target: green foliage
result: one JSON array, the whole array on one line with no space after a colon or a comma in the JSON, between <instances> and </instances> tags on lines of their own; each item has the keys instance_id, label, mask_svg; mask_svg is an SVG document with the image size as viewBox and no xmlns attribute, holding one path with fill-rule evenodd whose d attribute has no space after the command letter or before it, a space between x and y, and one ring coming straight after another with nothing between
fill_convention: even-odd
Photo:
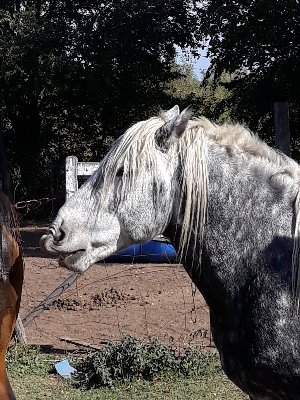
<instances>
[{"instance_id":1,"label":"green foliage","mask_svg":"<svg viewBox=\"0 0 300 400\"><path fill-rule=\"evenodd\" d=\"M281 98L289 93L299 94L299 85L300 45L298 39L300 31L300 6L298 0L278 0L271 2L267 0L262 0L247 2L227 1L220 6L220 0L209 0L199 5L200 28L203 36L210 37L208 49L212 62L212 67L219 76L225 70L231 73L237 73L245 75L251 74L257 78L269 78L270 89L274 89L273 94Z\"/></svg>"},{"instance_id":2,"label":"green foliage","mask_svg":"<svg viewBox=\"0 0 300 400\"><path fill-rule=\"evenodd\" d=\"M149 345L144 345L144 354L145 362L144 360L143 370L141 374L144 379L152 379L161 372L166 372L172 370L176 370L176 360L174 352L172 349L170 349L164 345L157 339Z\"/></svg>"},{"instance_id":3,"label":"green foliage","mask_svg":"<svg viewBox=\"0 0 300 400\"><path fill-rule=\"evenodd\" d=\"M201 375L193 377L187 377L176 373L165 375L151 381L148 380L136 379L132 381L120 382L112 387L94 387L87 390L83 387L76 387L67 380L51 375L46 376L40 374L39 370L26 370L22 376L11 374L11 365L9 369L10 380L16 396L17 400L38 400L46 398L49 400L97 400L103 399L108 400L163 400L170 399L183 400L187 399L192 400L213 400L217 399L228 400L244 400L248 399L235 385L228 380L220 370L216 373L211 375Z\"/></svg>"},{"instance_id":4,"label":"green foliage","mask_svg":"<svg viewBox=\"0 0 300 400\"><path fill-rule=\"evenodd\" d=\"M79 372L75 376L75 380L79 385L94 386L110 386L119 381L124 381L131 380L135 378L152 379L162 373L166 373L170 372L186 376L209 375L216 373L219 369L216 361L217 359L215 355L206 355L195 349L190 349L182 356L176 356L175 352L161 343L157 339L148 345L130 336L125 336L120 342L116 343L111 342L100 350L87 356L76 367Z\"/></svg>"},{"instance_id":5,"label":"green foliage","mask_svg":"<svg viewBox=\"0 0 300 400\"><path fill-rule=\"evenodd\" d=\"M247 399L224 375L221 370L217 355L205 355L189 348L185 356L177 357L177 363L181 363L181 372L178 374L178 369L172 370L165 374L161 373L152 380L138 379L113 381L114 386L93 387L86 391L84 386L75 387L69 380L59 378L54 372L51 366L60 357L56 354L45 354L38 348L18 345L9 349L7 356L7 363L9 378L16 396L18 400L39 400L45 397L50 400L93 400L97 399L116 400L135 400L150 399L157 400L170 399L211 400L215 399L234 400ZM157 352L161 354L160 346L156 346ZM194 368L199 364L199 369ZM75 361L71 359L71 365Z\"/></svg>"},{"instance_id":6,"label":"green foliage","mask_svg":"<svg viewBox=\"0 0 300 400\"><path fill-rule=\"evenodd\" d=\"M81 373L77 376L81 383L90 384L97 384L101 386L112 386L114 381L123 380L127 380L141 376L146 379L152 378L154 374L170 368L175 362L175 358L169 353L165 347L157 342L152 343L149 347L145 345L137 339L130 336L125 336L120 343L115 343L111 342L101 350L90 355L80 363L77 368Z\"/></svg>"},{"instance_id":7,"label":"green foliage","mask_svg":"<svg viewBox=\"0 0 300 400\"><path fill-rule=\"evenodd\" d=\"M0 5L0 127L5 130L15 187L17 185L17 200L33 197L41 197L62 191L65 156L76 155L82 160L100 160L108 144L134 121L142 118L168 102L169 98L161 89L161 83L176 75L171 70L175 56L175 44L182 47L196 45L197 16L193 11L196 1L186 1L172 0L168 2L155 0L132 1L117 0L105 2L79 0L73 1L22 1L16 2L10 0Z\"/></svg>"},{"instance_id":8,"label":"green foliage","mask_svg":"<svg viewBox=\"0 0 300 400\"><path fill-rule=\"evenodd\" d=\"M38 348L25 345L17 345L9 348L6 356L6 364L12 375L16 377L21 377L25 374L29 373L33 371L42 375L46 375L50 370L50 366L45 361L46 357L43 358Z\"/></svg>"},{"instance_id":9,"label":"green foliage","mask_svg":"<svg viewBox=\"0 0 300 400\"><path fill-rule=\"evenodd\" d=\"M180 103L184 103L188 105L193 104L203 95L203 90L201 82L196 78L193 72L192 66L188 64L185 64L181 66L176 65L172 67L177 76L173 79L171 79L165 83L164 88L165 91L169 96L174 98L174 101L179 101Z\"/></svg>"},{"instance_id":10,"label":"green foliage","mask_svg":"<svg viewBox=\"0 0 300 400\"><path fill-rule=\"evenodd\" d=\"M231 97L231 92L224 84L231 80L228 74L223 73L219 79L217 80L210 78L200 81L195 77L191 66L187 64L182 66L175 66L174 69L180 76L167 82L165 86L165 90L167 94L173 97L174 101L186 106L192 106L195 115L202 115L216 122L230 122L232 118L231 112L229 104Z\"/></svg>"},{"instance_id":11,"label":"green foliage","mask_svg":"<svg viewBox=\"0 0 300 400\"><path fill-rule=\"evenodd\" d=\"M220 367L218 364L219 361L215 353L204 353L195 348L189 347L183 357L179 361L179 372L187 377L204 376L210 376L215 374L220 371Z\"/></svg>"},{"instance_id":12,"label":"green foliage","mask_svg":"<svg viewBox=\"0 0 300 400\"><path fill-rule=\"evenodd\" d=\"M206 76L218 80L225 70L230 75L231 79L223 85L231 92L229 107L232 118L245 123L254 131L258 133L269 142L274 143L273 106L274 102L280 100L289 100L290 108L291 134L294 142L299 140L300 106L300 77L299 73L300 63L300 46L298 38L300 31L300 6L298 0L278 0L274 1L262 0L246 2L209 0L198 4L199 30L202 39L207 41L208 53L212 63ZM293 151L293 157L300 158L299 151Z\"/></svg>"}]
</instances>

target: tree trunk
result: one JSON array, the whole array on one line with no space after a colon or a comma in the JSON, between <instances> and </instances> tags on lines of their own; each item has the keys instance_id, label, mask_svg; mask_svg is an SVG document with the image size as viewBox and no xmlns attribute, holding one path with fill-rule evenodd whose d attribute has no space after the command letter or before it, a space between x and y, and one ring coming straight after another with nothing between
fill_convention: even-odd
<instances>
[{"instance_id":1,"label":"tree trunk","mask_svg":"<svg viewBox=\"0 0 300 400\"><path fill-rule=\"evenodd\" d=\"M14 332L17 342L21 344L27 344L27 339L25 331L20 315L18 315L15 328L15 334Z\"/></svg>"}]
</instances>

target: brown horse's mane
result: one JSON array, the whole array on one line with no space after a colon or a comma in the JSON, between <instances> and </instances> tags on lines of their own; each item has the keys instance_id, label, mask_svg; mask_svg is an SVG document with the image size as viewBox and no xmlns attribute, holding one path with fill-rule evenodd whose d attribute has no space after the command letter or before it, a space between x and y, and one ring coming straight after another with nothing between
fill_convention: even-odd
<instances>
[{"instance_id":1,"label":"brown horse's mane","mask_svg":"<svg viewBox=\"0 0 300 400\"><path fill-rule=\"evenodd\" d=\"M19 229L17 217L15 210L13 206L6 195L2 192L0 192L0 232L2 236L2 230L4 225L17 241L19 243L20 243L19 234ZM2 253L2 245L0 242L0 253Z\"/></svg>"},{"instance_id":2,"label":"brown horse's mane","mask_svg":"<svg viewBox=\"0 0 300 400\"><path fill-rule=\"evenodd\" d=\"M17 221L17 217L13 206L6 195L4 193L0 192L0 221L1 225L4 224L13 231L18 226Z\"/></svg>"}]
</instances>

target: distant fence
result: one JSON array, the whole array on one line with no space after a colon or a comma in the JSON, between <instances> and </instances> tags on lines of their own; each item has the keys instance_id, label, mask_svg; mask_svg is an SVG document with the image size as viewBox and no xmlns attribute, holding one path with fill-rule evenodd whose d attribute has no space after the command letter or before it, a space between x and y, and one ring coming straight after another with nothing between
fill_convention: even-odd
<instances>
[{"instance_id":1,"label":"distant fence","mask_svg":"<svg viewBox=\"0 0 300 400\"><path fill-rule=\"evenodd\" d=\"M77 156L68 156L66 159L66 201L78 190L78 176L89 176L93 174L93 172L97 170L100 164L99 162L79 162Z\"/></svg>"}]
</instances>

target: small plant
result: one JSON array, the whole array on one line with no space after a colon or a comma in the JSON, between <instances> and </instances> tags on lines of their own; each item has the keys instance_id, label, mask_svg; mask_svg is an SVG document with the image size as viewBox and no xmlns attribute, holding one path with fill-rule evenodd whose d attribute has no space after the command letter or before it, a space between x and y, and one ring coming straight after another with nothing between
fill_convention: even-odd
<instances>
[{"instance_id":1,"label":"small plant","mask_svg":"<svg viewBox=\"0 0 300 400\"><path fill-rule=\"evenodd\" d=\"M182 374L189 377L191 376L202 375L209 376L216 373L220 372L220 368L218 356L214 353L201 353L198 349L194 348L188 348L184 356L180 360L179 369Z\"/></svg>"},{"instance_id":2,"label":"small plant","mask_svg":"<svg viewBox=\"0 0 300 400\"><path fill-rule=\"evenodd\" d=\"M44 359L38 348L30 346L24 345L18 345L10 348L9 349L6 355L6 363L7 367L14 375L21 376L26 373L29 373L33 371L38 371L42 374L47 374L51 368L49 364L45 362L45 356Z\"/></svg>"},{"instance_id":3,"label":"small plant","mask_svg":"<svg viewBox=\"0 0 300 400\"><path fill-rule=\"evenodd\" d=\"M98 351L89 355L77 366L77 370L82 371L75 376L76 381L81 384L90 385L96 384L102 386L112 386L114 381L125 380L130 380L136 377L142 377L146 379L151 379L155 374L168 369L176 363L175 357L171 355L166 347L157 341L148 346L131 336L126 336L118 343L110 343Z\"/></svg>"},{"instance_id":4,"label":"small plant","mask_svg":"<svg viewBox=\"0 0 300 400\"><path fill-rule=\"evenodd\" d=\"M77 385L92 386L112 386L114 382L131 380L135 378L141 378L150 380L162 373L172 373L181 374L185 376L210 375L219 372L216 355L206 355L195 349L190 349L182 356L176 356L175 351L156 340L149 344L145 344L137 339L130 336L125 336L119 343L110 343L104 347L99 351L89 354L76 366L77 372L74 376Z\"/></svg>"},{"instance_id":5,"label":"small plant","mask_svg":"<svg viewBox=\"0 0 300 400\"><path fill-rule=\"evenodd\" d=\"M177 360L175 356L175 352L171 349L167 347L158 340L157 339L149 345L145 347L145 363L143 371L143 378L148 379L153 379L155 375L159 374L161 372L165 372L175 370L177 369Z\"/></svg>"}]
</instances>

